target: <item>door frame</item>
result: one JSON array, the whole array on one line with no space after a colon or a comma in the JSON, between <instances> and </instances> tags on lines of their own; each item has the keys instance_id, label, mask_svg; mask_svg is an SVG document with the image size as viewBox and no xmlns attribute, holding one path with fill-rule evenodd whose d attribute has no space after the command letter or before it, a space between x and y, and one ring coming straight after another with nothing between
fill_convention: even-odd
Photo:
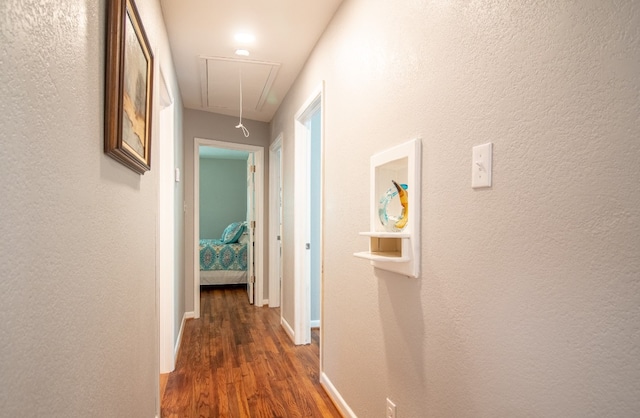
<instances>
[{"instance_id":1,"label":"door frame","mask_svg":"<svg viewBox=\"0 0 640 418\"><path fill-rule=\"evenodd\" d=\"M175 167L174 152L175 139L174 126L174 112L173 99L168 87L162 70L160 70L159 95L159 109L158 173L157 179L158 185L158 195L157 240L156 263L158 285L159 325L159 349L160 373L168 373L174 371L177 352L175 308L175 283L176 279L175 268L175 184L174 171Z\"/></svg>"},{"instance_id":2,"label":"door frame","mask_svg":"<svg viewBox=\"0 0 640 418\"><path fill-rule=\"evenodd\" d=\"M281 302L281 284L280 280L282 273L282 255L279 249L282 244L281 215L282 200L281 202L282 177L283 133L280 133L271 145L269 149L269 307L279 307ZM279 234L280 240L277 239Z\"/></svg>"},{"instance_id":3,"label":"door frame","mask_svg":"<svg viewBox=\"0 0 640 418\"><path fill-rule=\"evenodd\" d=\"M200 177L199 172L199 147L202 146L245 151L254 153L254 159L256 168L255 175L255 201L256 215L255 241L259 250L255 254L255 263L254 304L259 307L263 305L264 253L264 147L195 137L194 142L194 159L193 163L194 171L193 209L194 215L193 244L194 252L193 256L194 284L194 317L199 319L200 315L199 235L200 215L199 203L200 199L199 192Z\"/></svg>"},{"instance_id":4,"label":"door frame","mask_svg":"<svg viewBox=\"0 0 640 418\"><path fill-rule=\"evenodd\" d=\"M246 204L246 218L249 241L247 256L247 283L246 287L248 298L250 304L255 304L255 295L254 282L251 281L251 278L256 276L255 271L255 229L252 225L252 222L255 222L255 171L255 153L249 153L246 162L246 195L247 199Z\"/></svg>"},{"instance_id":5,"label":"door frame","mask_svg":"<svg viewBox=\"0 0 640 418\"><path fill-rule=\"evenodd\" d=\"M310 149L310 131L306 123L311 115L317 110L321 110L321 131L320 135L321 147L321 173L320 198L321 202L320 215L321 232L320 237L320 316L322 324L323 311L322 307L323 279L323 207L324 203L323 194L324 134L325 111L324 106L324 81L316 87L294 116L295 153L294 172L294 314L294 344L299 345L311 343L309 263L309 252L305 247L309 240L310 233L309 216L309 185ZM320 356L322 352L322 339L321 337Z\"/></svg>"}]
</instances>

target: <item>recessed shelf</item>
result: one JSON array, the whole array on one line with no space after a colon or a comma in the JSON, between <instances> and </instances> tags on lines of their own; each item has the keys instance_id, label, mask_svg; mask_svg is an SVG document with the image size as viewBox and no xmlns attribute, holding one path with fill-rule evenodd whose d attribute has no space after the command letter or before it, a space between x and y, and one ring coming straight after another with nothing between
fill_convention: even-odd
<instances>
[{"instance_id":1,"label":"recessed shelf","mask_svg":"<svg viewBox=\"0 0 640 418\"><path fill-rule=\"evenodd\" d=\"M371 156L371 180L370 191L371 195L370 232L360 232L360 235L369 237L369 251L356 252L354 256L369 260L373 267L412 277L419 277L420 255L420 156L420 140L416 139Z\"/></svg>"},{"instance_id":2,"label":"recessed shelf","mask_svg":"<svg viewBox=\"0 0 640 418\"><path fill-rule=\"evenodd\" d=\"M368 232L364 232L360 234L370 237L369 251L356 253L354 255L358 257L372 260L394 262L406 262L410 261L409 250L409 234L392 233Z\"/></svg>"},{"instance_id":3,"label":"recessed shelf","mask_svg":"<svg viewBox=\"0 0 640 418\"><path fill-rule=\"evenodd\" d=\"M360 252L352 254L356 257L375 261L392 262L397 263L406 262L410 259L406 257L404 259L400 253L392 253L386 252L382 253L378 252Z\"/></svg>"}]
</instances>

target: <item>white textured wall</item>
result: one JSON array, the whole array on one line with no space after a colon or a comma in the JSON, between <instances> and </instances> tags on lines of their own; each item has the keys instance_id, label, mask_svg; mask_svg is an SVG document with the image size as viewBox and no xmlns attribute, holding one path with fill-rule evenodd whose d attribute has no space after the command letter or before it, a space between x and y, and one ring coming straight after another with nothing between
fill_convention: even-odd
<instances>
[{"instance_id":1,"label":"white textured wall","mask_svg":"<svg viewBox=\"0 0 640 418\"><path fill-rule=\"evenodd\" d=\"M158 327L155 277L157 174L153 169L158 147L152 156L152 171L142 177L103 154L106 1L7 0L0 2L0 129L2 140L0 158L0 415L10 417L154 417L158 410ZM158 0L137 0L137 4L159 64L166 65L165 76L176 87Z\"/></svg>"},{"instance_id":2,"label":"white textured wall","mask_svg":"<svg viewBox=\"0 0 640 418\"><path fill-rule=\"evenodd\" d=\"M640 410L640 7L638 1L421 1L345 0L272 123L272 139L284 131L285 187L285 218L292 216L293 115L321 80L326 79L323 370L359 417L384 416L386 396L398 403L398 417L634 417ZM367 262L350 254L366 249L367 241L356 233L368 229L369 155L415 137L423 138L421 278L408 279L374 271ZM470 188L471 146L494 142L494 186L486 191ZM290 297L293 248L285 246L285 298ZM290 222L284 232L284 242L293 242Z\"/></svg>"}]
</instances>

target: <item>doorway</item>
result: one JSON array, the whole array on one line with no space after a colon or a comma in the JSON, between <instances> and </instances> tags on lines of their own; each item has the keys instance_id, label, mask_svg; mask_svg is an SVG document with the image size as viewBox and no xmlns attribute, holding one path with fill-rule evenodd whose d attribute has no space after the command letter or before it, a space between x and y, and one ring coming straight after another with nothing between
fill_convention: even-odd
<instances>
[{"instance_id":1,"label":"doorway","mask_svg":"<svg viewBox=\"0 0 640 418\"><path fill-rule=\"evenodd\" d=\"M248 228L253 232L249 246L253 250L253 264L248 258L248 264L254 265L254 272L247 279L248 293L250 300L253 296L253 303L257 306L263 306L263 281L264 227L263 223L264 215L263 203L264 197L264 147L257 146L219 141L195 137L194 149L194 229L194 318L200 318L200 253L199 249L200 239L200 160L199 150L201 146L215 148L224 151L235 152L239 151L246 152L253 161L253 180L250 185L254 188L251 192L247 191L247 197L253 200L246 205L251 205L255 214L255 228Z\"/></svg>"},{"instance_id":2,"label":"doorway","mask_svg":"<svg viewBox=\"0 0 640 418\"><path fill-rule=\"evenodd\" d=\"M309 344L311 340L311 327L321 327L321 313L322 251L323 246L322 233L322 210L323 206L322 191L323 141L323 95L324 85L321 84L295 115L295 150L294 199L295 203L294 216L294 296L294 344Z\"/></svg>"}]
</instances>

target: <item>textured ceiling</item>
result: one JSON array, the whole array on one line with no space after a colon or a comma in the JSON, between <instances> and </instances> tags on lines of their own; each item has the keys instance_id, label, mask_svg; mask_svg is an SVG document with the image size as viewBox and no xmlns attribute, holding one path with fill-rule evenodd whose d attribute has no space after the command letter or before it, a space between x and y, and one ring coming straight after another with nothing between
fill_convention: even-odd
<instances>
[{"instance_id":1,"label":"textured ceiling","mask_svg":"<svg viewBox=\"0 0 640 418\"><path fill-rule=\"evenodd\" d=\"M208 111L233 116L239 115L240 95L240 72L242 72L243 118L267 122L271 119L342 0L188 0L161 0L162 8L184 106L188 108ZM255 41L246 43L236 41L233 36L240 31L255 34ZM251 54L247 57L237 57L234 51L239 48L247 49Z\"/></svg>"}]
</instances>

